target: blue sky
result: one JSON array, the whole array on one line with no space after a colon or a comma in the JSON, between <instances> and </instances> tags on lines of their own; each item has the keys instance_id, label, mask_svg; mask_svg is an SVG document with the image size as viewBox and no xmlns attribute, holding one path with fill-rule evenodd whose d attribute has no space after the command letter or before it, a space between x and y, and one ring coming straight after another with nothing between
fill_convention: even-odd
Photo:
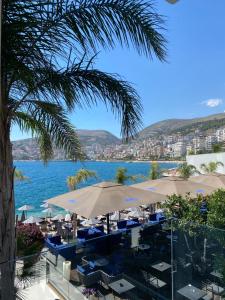
<instances>
[{"instance_id":1,"label":"blue sky","mask_svg":"<svg viewBox=\"0 0 225 300\"><path fill-rule=\"evenodd\" d=\"M132 83L141 97L144 109L143 116L143 122L145 126L164 119L173 118L190 118L208 115L225 111L225 20L224 16L225 6L225 0L180 0L174 5L169 4L164 0L156 1L158 12L166 16L166 22L168 45L168 63L161 63L156 60L150 61L146 58L138 56L134 50L122 49L118 47L111 51L100 50L95 66L107 72L119 73L123 78ZM105 129L118 136L120 135L120 122L114 118L111 112L107 112L104 106L100 104L88 110L76 110L70 117L72 122L77 128L86 129ZM17 127L12 129L12 140L29 137L20 132Z\"/></svg>"}]
</instances>

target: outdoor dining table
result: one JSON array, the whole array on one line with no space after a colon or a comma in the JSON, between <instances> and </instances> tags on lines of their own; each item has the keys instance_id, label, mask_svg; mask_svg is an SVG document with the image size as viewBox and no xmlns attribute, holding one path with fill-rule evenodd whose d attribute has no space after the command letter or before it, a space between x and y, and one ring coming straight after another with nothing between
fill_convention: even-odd
<instances>
[{"instance_id":1,"label":"outdoor dining table","mask_svg":"<svg viewBox=\"0 0 225 300\"><path fill-rule=\"evenodd\" d=\"M108 286L115 292L118 294L121 294L129 291L130 290L135 288L135 286L126 280L125 279L121 279L119 280L118 280L109 284Z\"/></svg>"},{"instance_id":2,"label":"outdoor dining table","mask_svg":"<svg viewBox=\"0 0 225 300\"><path fill-rule=\"evenodd\" d=\"M196 300L200 299L206 295L207 293L204 291L190 284L188 284L188 285L178 290L177 293L178 293L183 296L187 299L192 300Z\"/></svg>"},{"instance_id":3,"label":"outdoor dining table","mask_svg":"<svg viewBox=\"0 0 225 300\"><path fill-rule=\"evenodd\" d=\"M151 265L151 267L161 272L163 272L171 268L171 265L165 262L161 262Z\"/></svg>"},{"instance_id":4,"label":"outdoor dining table","mask_svg":"<svg viewBox=\"0 0 225 300\"><path fill-rule=\"evenodd\" d=\"M224 292L224 288L214 283L211 284L207 286L207 290L212 292L212 293L216 295L220 295Z\"/></svg>"},{"instance_id":5,"label":"outdoor dining table","mask_svg":"<svg viewBox=\"0 0 225 300\"><path fill-rule=\"evenodd\" d=\"M223 275L218 271L215 270L210 273L210 274L215 277L221 279L223 278Z\"/></svg>"}]
</instances>

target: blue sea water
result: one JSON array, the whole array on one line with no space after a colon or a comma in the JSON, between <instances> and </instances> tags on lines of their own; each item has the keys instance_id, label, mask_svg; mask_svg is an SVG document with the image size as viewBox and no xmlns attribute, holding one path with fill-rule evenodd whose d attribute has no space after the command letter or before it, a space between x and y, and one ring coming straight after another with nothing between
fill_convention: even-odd
<instances>
[{"instance_id":1,"label":"blue sea water","mask_svg":"<svg viewBox=\"0 0 225 300\"><path fill-rule=\"evenodd\" d=\"M40 161L28 161L24 162L20 161L16 161L15 164L16 168L20 169L29 179L25 181L15 183L15 189L16 209L25 204L28 204L34 206L34 210L29 212L29 214L33 214L44 215L40 206L44 200L48 199L57 195L68 192L68 188L66 182L67 176L73 175L82 167L96 172L98 177L97 179L89 179L86 183L82 183L79 187L83 187L89 185L102 181L114 180L117 167L126 167L129 175L135 175L139 174L145 176L149 175L150 168L150 164L146 162L129 163L125 162L97 162L91 161L82 163L78 162L60 161L53 161L45 165ZM161 168L164 169L175 167L176 163L160 163ZM131 184L131 182L127 182L127 184Z\"/></svg>"}]
</instances>

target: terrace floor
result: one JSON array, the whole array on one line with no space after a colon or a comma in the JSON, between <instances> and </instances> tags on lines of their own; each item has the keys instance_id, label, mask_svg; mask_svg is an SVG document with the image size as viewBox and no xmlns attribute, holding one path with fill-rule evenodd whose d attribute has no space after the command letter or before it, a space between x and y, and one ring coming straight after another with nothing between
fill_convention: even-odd
<instances>
[{"instance_id":1,"label":"terrace floor","mask_svg":"<svg viewBox=\"0 0 225 300\"><path fill-rule=\"evenodd\" d=\"M60 298L58 294L46 283L46 279L45 281L44 279L39 282L21 291L21 293L24 297L25 299L40 300L53 300L60 299L60 300L63 298ZM82 300L85 298L81 298Z\"/></svg>"}]
</instances>

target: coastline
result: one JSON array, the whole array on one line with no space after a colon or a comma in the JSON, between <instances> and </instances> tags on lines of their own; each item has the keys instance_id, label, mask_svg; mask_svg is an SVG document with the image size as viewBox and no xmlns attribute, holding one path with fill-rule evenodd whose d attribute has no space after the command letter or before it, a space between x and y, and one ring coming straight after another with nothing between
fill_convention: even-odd
<instances>
[{"instance_id":1,"label":"coastline","mask_svg":"<svg viewBox=\"0 0 225 300\"><path fill-rule=\"evenodd\" d=\"M178 164L186 161L184 160L86 160L83 162L106 162L111 163L116 162L116 163L120 162L129 163L156 163L154 162L161 163L174 163ZM42 162L42 160L14 160L14 162ZM71 160L51 160L48 162L74 162Z\"/></svg>"}]
</instances>

